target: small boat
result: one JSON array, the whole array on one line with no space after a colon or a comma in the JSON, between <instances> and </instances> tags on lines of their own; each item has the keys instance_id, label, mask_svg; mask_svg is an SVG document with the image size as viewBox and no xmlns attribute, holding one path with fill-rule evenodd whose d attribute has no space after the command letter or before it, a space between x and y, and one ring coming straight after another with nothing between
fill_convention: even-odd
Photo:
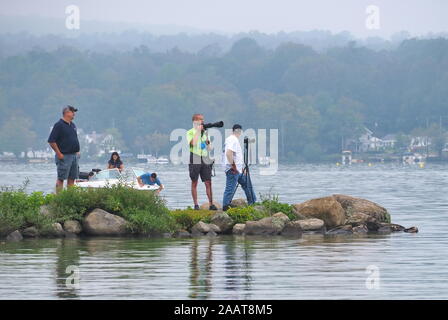
<instances>
[{"instance_id":1,"label":"small boat","mask_svg":"<svg viewBox=\"0 0 448 320\"><path fill-rule=\"evenodd\" d=\"M75 185L82 188L103 188L115 185L122 184L138 190L146 190L153 191L159 189L159 185L148 185L140 186L137 180L137 178L146 172L143 169L133 168L126 169L120 172L121 171L115 168L113 169L104 169L106 170L93 169L91 172L87 173L80 174L81 179L75 180Z\"/></svg>"},{"instance_id":2,"label":"small boat","mask_svg":"<svg viewBox=\"0 0 448 320\"><path fill-rule=\"evenodd\" d=\"M156 163L159 164L167 164L169 163L169 159L165 157L162 156L162 157L157 158Z\"/></svg>"}]
</instances>

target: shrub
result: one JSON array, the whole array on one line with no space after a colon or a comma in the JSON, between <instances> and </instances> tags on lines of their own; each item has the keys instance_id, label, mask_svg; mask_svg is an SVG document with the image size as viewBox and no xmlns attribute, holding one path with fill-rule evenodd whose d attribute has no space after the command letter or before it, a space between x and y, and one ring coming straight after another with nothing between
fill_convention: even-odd
<instances>
[{"instance_id":1,"label":"shrub","mask_svg":"<svg viewBox=\"0 0 448 320\"><path fill-rule=\"evenodd\" d=\"M40 206L45 203L45 196L40 192L35 192L29 195L22 190L16 191L11 190L0 192L0 236L4 236L17 229L23 229L31 226L35 226L41 230L45 230L51 227L51 224L55 222L52 218L41 215L39 211Z\"/></svg>"},{"instance_id":2,"label":"shrub","mask_svg":"<svg viewBox=\"0 0 448 320\"><path fill-rule=\"evenodd\" d=\"M260 204L267 210L270 215L272 215L278 212L281 212L285 214L292 220L296 219L297 218L293 211L293 206L289 204L279 202L279 198L278 195L261 195L261 202Z\"/></svg>"},{"instance_id":3,"label":"shrub","mask_svg":"<svg viewBox=\"0 0 448 320\"><path fill-rule=\"evenodd\" d=\"M245 206L247 207L243 207L229 208L226 212L234 221L236 223L244 223L247 221L259 220L270 215L267 211L258 209L253 206Z\"/></svg>"},{"instance_id":4,"label":"shrub","mask_svg":"<svg viewBox=\"0 0 448 320\"><path fill-rule=\"evenodd\" d=\"M184 229L190 230L197 222L202 221L209 223L214 213L216 212L208 210L194 210L190 208L189 209L181 210L179 209L171 211L171 215L179 226Z\"/></svg>"}]
</instances>

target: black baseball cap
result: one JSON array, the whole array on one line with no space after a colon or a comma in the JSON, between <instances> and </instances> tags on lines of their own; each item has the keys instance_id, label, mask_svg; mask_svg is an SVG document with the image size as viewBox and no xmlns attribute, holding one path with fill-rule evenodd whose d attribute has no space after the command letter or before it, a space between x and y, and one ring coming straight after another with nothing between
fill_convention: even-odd
<instances>
[{"instance_id":1,"label":"black baseball cap","mask_svg":"<svg viewBox=\"0 0 448 320\"><path fill-rule=\"evenodd\" d=\"M62 115L63 114L67 111L77 112L78 110L78 109L72 106L68 105L64 107L62 111Z\"/></svg>"},{"instance_id":2,"label":"black baseball cap","mask_svg":"<svg viewBox=\"0 0 448 320\"><path fill-rule=\"evenodd\" d=\"M234 131L238 129L242 129L242 126L238 124L234 124L232 128L233 132Z\"/></svg>"}]
</instances>

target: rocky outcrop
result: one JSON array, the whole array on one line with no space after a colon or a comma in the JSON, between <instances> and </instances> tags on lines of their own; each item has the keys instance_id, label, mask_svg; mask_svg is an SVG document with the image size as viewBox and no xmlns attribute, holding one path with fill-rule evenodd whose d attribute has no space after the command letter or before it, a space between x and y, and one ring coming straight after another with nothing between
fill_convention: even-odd
<instances>
[{"instance_id":1,"label":"rocky outcrop","mask_svg":"<svg viewBox=\"0 0 448 320\"><path fill-rule=\"evenodd\" d=\"M16 230L8 235L7 234L6 240L12 242L21 241L23 238L22 234L17 230Z\"/></svg>"},{"instance_id":2,"label":"rocky outcrop","mask_svg":"<svg viewBox=\"0 0 448 320\"><path fill-rule=\"evenodd\" d=\"M186 230L178 230L180 231L176 231L173 236L176 238L190 238L191 236L191 234Z\"/></svg>"},{"instance_id":3,"label":"rocky outcrop","mask_svg":"<svg viewBox=\"0 0 448 320\"><path fill-rule=\"evenodd\" d=\"M345 195L336 194L331 196L340 204L343 209L345 213L346 220L348 224L353 224L366 223L367 221L376 222L383 222L390 223L390 216L387 210L383 207L371 201L365 199L357 198Z\"/></svg>"},{"instance_id":4,"label":"rocky outcrop","mask_svg":"<svg viewBox=\"0 0 448 320\"><path fill-rule=\"evenodd\" d=\"M289 237L300 237L302 234L302 230L300 226L300 224L296 223L299 221L288 221L285 226L281 232L281 235Z\"/></svg>"},{"instance_id":5,"label":"rocky outcrop","mask_svg":"<svg viewBox=\"0 0 448 320\"><path fill-rule=\"evenodd\" d=\"M304 231L322 231L324 228L324 221L320 219L314 218L309 218L311 219L306 219L293 221L293 223L297 224L303 232Z\"/></svg>"},{"instance_id":6,"label":"rocky outcrop","mask_svg":"<svg viewBox=\"0 0 448 320\"><path fill-rule=\"evenodd\" d=\"M318 198L309 200L302 203L293 205L293 210L299 219L308 218L317 218L323 220L325 225L327 229L329 229L345 224L346 219L344 210L340 203L333 197L329 195L329 197Z\"/></svg>"},{"instance_id":7,"label":"rocky outcrop","mask_svg":"<svg viewBox=\"0 0 448 320\"><path fill-rule=\"evenodd\" d=\"M209 224L202 221L200 221L194 225L191 230L191 234L194 236L200 236L205 235L211 232L216 234L221 233L221 231L219 227L214 224Z\"/></svg>"},{"instance_id":8,"label":"rocky outcrop","mask_svg":"<svg viewBox=\"0 0 448 320\"><path fill-rule=\"evenodd\" d=\"M26 228L22 231L22 232L23 237L34 238L32 237L37 237L39 234L39 232L37 228L33 226L30 227Z\"/></svg>"},{"instance_id":9,"label":"rocky outcrop","mask_svg":"<svg viewBox=\"0 0 448 320\"><path fill-rule=\"evenodd\" d=\"M246 200L242 198L240 198L232 200L230 206L233 207L245 207L247 206L247 202Z\"/></svg>"},{"instance_id":10,"label":"rocky outcrop","mask_svg":"<svg viewBox=\"0 0 448 320\"><path fill-rule=\"evenodd\" d=\"M111 214L101 209L95 209L86 216L83 222L83 229L86 234L91 235L111 235L109 236L123 235L127 233L127 224L126 220L116 215Z\"/></svg>"},{"instance_id":11,"label":"rocky outcrop","mask_svg":"<svg viewBox=\"0 0 448 320\"><path fill-rule=\"evenodd\" d=\"M201 203L200 208L202 210L209 210L210 205L209 202L207 202L202 204ZM216 206L218 210L222 210L222 205L218 202L213 201L213 204Z\"/></svg>"},{"instance_id":12,"label":"rocky outcrop","mask_svg":"<svg viewBox=\"0 0 448 320\"><path fill-rule=\"evenodd\" d=\"M219 227L221 233L230 233L234 224L234 222L230 216L227 213L223 212L219 212L215 214L214 214L211 219L211 223Z\"/></svg>"},{"instance_id":13,"label":"rocky outcrop","mask_svg":"<svg viewBox=\"0 0 448 320\"><path fill-rule=\"evenodd\" d=\"M342 225L344 226L339 226L332 229L326 232L326 235L348 235L353 234L353 229L352 225Z\"/></svg>"},{"instance_id":14,"label":"rocky outcrop","mask_svg":"<svg viewBox=\"0 0 448 320\"><path fill-rule=\"evenodd\" d=\"M257 221L247 221L244 230L244 234L249 235L276 235L280 234L286 225L287 222L289 222L289 218L285 214L281 213L278 213L270 217L267 217Z\"/></svg>"},{"instance_id":15,"label":"rocky outcrop","mask_svg":"<svg viewBox=\"0 0 448 320\"><path fill-rule=\"evenodd\" d=\"M244 234L245 226L247 225L240 223L236 224L235 224L232 229L232 234L235 235L242 235Z\"/></svg>"},{"instance_id":16,"label":"rocky outcrop","mask_svg":"<svg viewBox=\"0 0 448 320\"><path fill-rule=\"evenodd\" d=\"M51 230L49 235L55 237L61 237L65 235L64 229L60 223L53 223L51 227Z\"/></svg>"},{"instance_id":17,"label":"rocky outcrop","mask_svg":"<svg viewBox=\"0 0 448 320\"><path fill-rule=\"evenodd\" d=\"M82 227L80 223L78 221L74 220L69 220L64 222L64 230L69 233L76 234L80 234L82 231Z\"/></svg>"}]
</instances>

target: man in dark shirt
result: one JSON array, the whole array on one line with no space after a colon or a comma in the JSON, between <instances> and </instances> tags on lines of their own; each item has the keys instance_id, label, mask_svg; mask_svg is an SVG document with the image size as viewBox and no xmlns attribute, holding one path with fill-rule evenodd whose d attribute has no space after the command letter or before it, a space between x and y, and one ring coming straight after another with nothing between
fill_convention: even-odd
<instances>
[{"instance_id":1,"label":"man in dark shirt","mask_svg":"<svg viewBox=\"0 0 448 320\"><path fill-rule=\"evenodd\" d=\"M63 116L59 121L55 123L48 139L48 143L55 152L55 160L57 168L57 173L56 192L59 192L63 187L64 180L67 180L67 186L72 186L79 175L79 169L78 162L80 147L77 135L76 125L73 122L77 109L71 106L64 107L62 112Z\"/></svg>"}]
</instances>

